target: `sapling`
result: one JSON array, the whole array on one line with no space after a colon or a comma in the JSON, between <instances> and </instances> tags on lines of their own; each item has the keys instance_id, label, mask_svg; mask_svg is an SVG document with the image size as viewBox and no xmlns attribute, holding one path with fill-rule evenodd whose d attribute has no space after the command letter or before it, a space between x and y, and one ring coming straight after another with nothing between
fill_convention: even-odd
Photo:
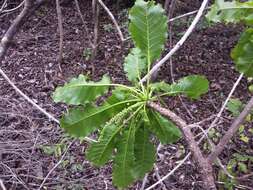
<instances>
[{"instance_id":1,"label":"sapling","mask_svg":"<svg viewBox=\"0 0 253 190\"><path fill-rule=\"evenodd\" d=\"M142 77L149 72L154 62L159 59L164 48L168 35L167 18L162 6L152 1L137 0L131 9L129 15L130 22L129 27L130 34L135 46L126 57L124 63L124 70L128 79L132 85L130 86L112 83L108 75L104 75L100 81L90 81L87 76L81 75L73 79L62 87L58 87L53 95L55 102L62 102L76 107L70 109L61 119L61 127L69 134L75 137L85 137L98 130L98 141L91 144L86 151L85 158L92 162L96 166L102 166L111 160L113 161L113 184L120 188L124 188L139 179L143 178L146 173L152 170L155 160L155 147L151 137L156 136L161 143L167 144L176 142L181 136L181 132L170 120L166 119L157 112L148 107L148 102L158 101L165 96L169 96L184 95L192 99L198 99L203 94L207 92L209 84L207 79L203 76L197 75L193 75L185 77L170 85L164 81L153 83L149 77L145 83L140 82ZM110 95L104 102L98 105L96 100L101 96L107 95L110 90Z\"/></svg>"}]
</instances>

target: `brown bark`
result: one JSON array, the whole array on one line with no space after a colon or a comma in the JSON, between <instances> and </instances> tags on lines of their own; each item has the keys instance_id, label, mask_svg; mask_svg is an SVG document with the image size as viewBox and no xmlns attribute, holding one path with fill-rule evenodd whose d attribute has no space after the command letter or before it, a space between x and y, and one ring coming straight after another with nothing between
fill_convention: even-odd
<instances>
[{"instance_id":1,"label":"brown bark","mask_svg":"<svg viewBox=\"0 0 253 190\"><path fill-rule=\"evenodd\" d=\"M148 106L152 108L158 112L165 117L169 119L177 125L181 131L184 136L185 139L188 144L189 148L192 153L200 168L200 172L203 180L205 189L210 190L216 190L215 181L213 175L213 171L212 166L208 159L205 158L202 153L196 141L195 141L193 133L192 134L191 129L187 124L187 123L173 112L168 109L163 108L159 105L155 103L149 101Z\"/></svg>"},{"instance_id":2,"label":"brown bark","mask_svg":"<svg viewBox=\"0 0 253 190\"><path fill-rule=\"evenodd\" d=\"M59 53L58 58L59 66L63 61L63 42L64 38L63 29L62 11L61 10L60 1L58 0L56 0L56 4L57 16L58 20L59 36L60 36L59 43Z\"/></svg>"},{"instance_id":3,"label":"brown bark","mask_svg":"<svg viewBox=\"0 0 253 190\"><path fill-rule=\"evenodd\" d=\"M241 125L245 120L246 116L247 118L248 114L250 114L253 109L253 97L252 97L245 107L243 111L241 113L234 121L229 129L222 138L219 143L215 147L211 153L208 157L208 158L211 163L215 161L215 160L218 156L224 149L229 142L237 131Z\"/></svg>"},{"instance_id":4,"label":"brown bark","mask_svg":"<svg viewBox=\"0 0 253 190\"><path fill-rule=\"evenodd\" d=\"M4 35L0 43L0 65L8 49L16 34L19 30L25 21L27 21L28 17L34 13L46 0L36 0L38 1L30 0L25 0L25 4L23 9L21 12L15 19L7 31Z\"/></svg>"},{"instance_id":5,"label":"brown bark","mask_svg":"<svg viewBox=\"0 0 253 190\"><path fill-rule=\"evenodd\" d=\"M97 0L92 0L92 8L93 12L94 26L94 32L93 47L92 56L92 60L94 60L97 54L98 43L99 27L99 10L100 12L98 2Z\"/></svg>"}]
</instances>

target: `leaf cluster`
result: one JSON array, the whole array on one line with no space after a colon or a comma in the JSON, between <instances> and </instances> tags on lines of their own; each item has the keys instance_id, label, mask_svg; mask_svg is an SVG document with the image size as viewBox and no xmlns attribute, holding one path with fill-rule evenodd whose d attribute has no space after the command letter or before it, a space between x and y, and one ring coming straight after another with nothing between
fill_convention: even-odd
<instances>
[{"instance_id":1,"label":"leaf cluster","mask_svg":"<svg viewBox=\"0 0 253 190\"><path fill-rule=\"evenodd\" d=\"M204 76L194 75L185 77L172 84L161 82L151 83L149 78L145 84L140 83L141 77L149 71L152 65L161 55L168 35L167 28L167 19L165 12L161 6L152 1L137 0L135 4L130 11L129 18L130 21L129 30L135 46L126 57L124 63L124 70L132 86L128 86L121 84L114 84L107 75L104 75L100 81L90 81L86 76L81 75L63 86L57 88L53 95L54 101L65 103L74 107L67 112L61 119L61 127L69 134L76 137L84 137L89 135L93 132L98 131L99 135L98 141L91 144L86 152L86 158L96 166L101 166L112 160L113 162L113 183L120 188L124 188L136 180L144 177L145 173L149 172L153 167L155 160L155 148L152 140L154 136L164 144L176 142L181 136L180 130L170 121L166 119L157 112L152 110L148 106L148 102L159 100L160 97L169 96L184 95L192 99L196 99L208 91L208 81ZM108 95L110 91L111 95L102 103L98 105L96 100L102 96Z\"/></svg>"}]
</instances>

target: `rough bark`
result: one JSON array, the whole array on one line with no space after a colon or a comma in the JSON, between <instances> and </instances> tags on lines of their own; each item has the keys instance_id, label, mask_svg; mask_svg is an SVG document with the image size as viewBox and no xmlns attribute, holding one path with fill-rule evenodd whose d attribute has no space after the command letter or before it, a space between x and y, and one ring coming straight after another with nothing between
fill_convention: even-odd
<instances>
[{"instance_id":1,"label":"rough bark","mask_svg":"<svg viewBox=\"0 0 253 190\"><path fill-rule=\"evenodd\" d=\"M203 180L205 189L210 190L216 190L215 182L213 174L213 169L211 164L208 159L205 158L202 153L196 141L195 141L193 133L192 134L191 129L187 124L187 123L173 112L168 109L163 108L159 105L155 103L151 102L147 104L149 105L148 106L152 108L158 112L165 117L172 121L178 126L182 133L189 147L189 148L198 164L200 168L200 171L202 179Z\"/></svg>"}]
</instances>

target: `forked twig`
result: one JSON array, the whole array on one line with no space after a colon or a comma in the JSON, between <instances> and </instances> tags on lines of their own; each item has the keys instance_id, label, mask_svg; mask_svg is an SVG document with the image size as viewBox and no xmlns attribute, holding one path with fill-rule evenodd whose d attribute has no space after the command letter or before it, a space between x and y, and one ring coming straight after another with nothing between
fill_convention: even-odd
<instances>
[{"instance_id":1,"label":"forked twig","mask_svg":"<svg viewBox=\"0 0 253 190\"><path fill-rule=\"evenodd\" d=\"M2 38L0 45L0 63L1 63L11 42L13 39L13 38L27 17L30 13L30 9L32 8L32 0L26 0L25 3L25 5L23 9L19 15L18 15Z\"/></svg>"},{"instance_id":2,"label":"forked twig","mask_svg":"<svg viewBox=\"0 0 253 190\"><path fill-rule=\"evenodd\" d=\"M11 9L6 10L2 10L1 8L0 13L7 13L12 12L17 10L24 5L25 1L25 0L21 2L18 6Z\"/></svg>"},{"instance_id":3,"label":"forked twig","mask_svg":"<svg viewBox=\"0 0 253 190\"><path fill-rule=\"evenodd\" d=\"M225 109L226 106L229 100L233 94L236 89L236 88L241 80L243 76L243 74L242 74L238 77L237 81L234 84L230 92L218 114L216 116L214 120L205 132L206 133L207 133L214 127L218 120L218 118L220 118ZM188 153L186 157L171 171L165 176L160 180L156 182L156 183L152 185L149 188L145 189L148 190L152 189L161 183L173 174L189 157L192 153L190 153L192 152ZM198 142L198 144L202 142L205 138L205 135L203 135ZM189 126L199 125L201 123L190 124Z\"/></svg>"},{"instance_id":4,"label":"forked twig","mask_svg":"<svg viewBox=\"0 0 253 190\"><path fill-rule=\"evenodd\" d=\"M159 105L153 102L149 102L148 105L151 109L152 108L158 112L162 115L169 119L178 126L178 127L181 131L194 157L198 164L201 169L200 171L202 175L202 179L204 183L205 188L209 189L210 190L214 190L216 189L213 174L213 170L211 165L207 159L205 158L200 149L200 148L194 138L194 136L190 128L185 121L173 112L168 109L163 108Z\"/></svg>"}]
</instances>

